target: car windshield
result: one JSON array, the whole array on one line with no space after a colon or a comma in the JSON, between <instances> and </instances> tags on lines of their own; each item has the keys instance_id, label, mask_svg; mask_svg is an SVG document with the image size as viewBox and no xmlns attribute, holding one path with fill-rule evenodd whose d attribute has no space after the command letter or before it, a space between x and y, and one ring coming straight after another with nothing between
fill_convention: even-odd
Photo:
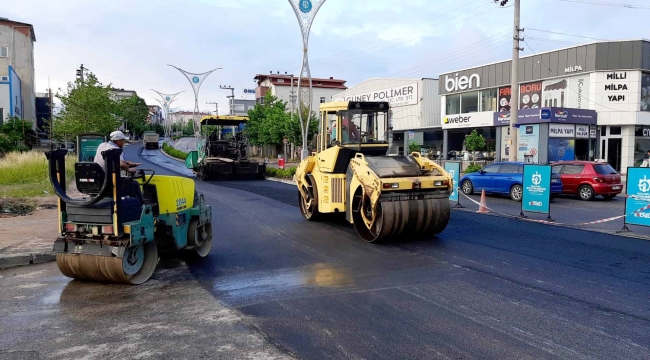
<instances>
[{"instance_id":1,"label":"car windshield","mask_svg":"<svg viewBox=\"0 0 650 360\"><path fill-rule=\"evenodd\" d=\"M594 165L594 169L598 174L605 175L613 175L617 174L616 170L613 168L608 164L596 164L598 165Z\"/></svg>"}]
</instances>

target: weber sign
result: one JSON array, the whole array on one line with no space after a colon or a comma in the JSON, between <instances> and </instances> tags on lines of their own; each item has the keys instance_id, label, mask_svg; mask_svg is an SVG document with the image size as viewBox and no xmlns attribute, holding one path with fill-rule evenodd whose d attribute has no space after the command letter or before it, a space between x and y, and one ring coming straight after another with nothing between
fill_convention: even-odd
<instances>
[{"instance_id":1,"label":"weber sign","mask_svg":"<svg viewBox=\"0 0 650 360\"><path fill-rule=\"evenodd\" d=\"M419 100L418 89L418 82L410 84L365 93L342 96L334 98L334 101L385 101L389 102L391 108L409 105L417 105Z\"/></svg>"}]
</instances>

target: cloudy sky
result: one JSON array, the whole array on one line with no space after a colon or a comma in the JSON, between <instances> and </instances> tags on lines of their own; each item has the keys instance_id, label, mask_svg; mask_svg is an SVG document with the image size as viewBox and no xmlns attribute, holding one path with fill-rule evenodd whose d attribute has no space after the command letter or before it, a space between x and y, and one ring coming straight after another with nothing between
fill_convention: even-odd
<instances>
[{"instance_id":1,"label":"cloudy sky","mask_svg":"<svg viewBox=\"0 0 650 360\"><path fill-rule=\"evenodd\" d=\"M96 74L103 83L135 91L150 104L156 104L154 89L164 93L184 91L171 106L179 109L193 110L194 100L190 84L182 74L166 64L172 64L197 73L220 67L205 80L199 95L200 110L214 111L214 106L205 102L219 102L220 113L227 113L227 91L219 89L220 85L232 85L238 98L244 95L243 89L255 89L254 76L259 73L279 72L300 73L302 42L297 21L287 0L21 0L12 2L0 16L34 25L37 41L35 45L36 92L44 92L48 87L48 78L53 89L65 89L67 82L74 80L76 68L82 64ZM349 87L372 77L435 78L443 72L511 58L513 0L503 8L495 5L493 0L327 0L315 18L309 41L310 68L313 77L333 77L346 80ZM646 26L650 8L647 0L522 0L521 19L525 40L522 56L602 39L607 40L650 38ZM637 8L597 5L598 3L632 5Z\"/></svg>"}]
</instances>

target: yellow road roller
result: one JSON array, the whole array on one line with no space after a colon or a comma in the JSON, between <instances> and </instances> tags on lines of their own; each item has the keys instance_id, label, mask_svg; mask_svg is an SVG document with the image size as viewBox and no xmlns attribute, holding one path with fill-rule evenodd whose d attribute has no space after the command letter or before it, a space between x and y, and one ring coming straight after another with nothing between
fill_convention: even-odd
<instances>
[{"instance_id":1,"label":"yellow road roller","mask_svg":"<svg viewBox=\"0 0 650 360\"><path fill-rule=\"evenodd\" d=\"M316 139L316 151L304 159L297 168L296 175L300 211L306 220L316 220L324 213L344 213L348 222L353 224L359 236L368 243L404 239L415 237L430 237L443 231L449 222L450 210L449 198L452 191L452 177L440 166L415 152L405 155L390 154L389 147L392 131L389 119L389 102L344 101L338 102L320 103L319 129Z\"/></svg>"},{"instance_id":2,"label":"yellow road roller","mask_svg":"<svg viewBox=\"0 0 650 360\"><path fill-rule=\"evenodd\" d=\"M123 150L117 148L101 152L105 162L105 170L97 163L90 161L79 161L75 163L75 183L83 198L71 198L66 193L65 148L46 152L49 165L49 178L58 197L58 231L60 235L55 241L53 248L60 271L66 276L74 279L138 285L149 280L158 264L159 252L171 252L187 250L202 258L209 254L212 244L212 211L202 195L196 192L193 180L177 176L156 175L153 170L141 169L132 175L122 177L120 169L120 155Z\"/></svg>"}]
</instances>

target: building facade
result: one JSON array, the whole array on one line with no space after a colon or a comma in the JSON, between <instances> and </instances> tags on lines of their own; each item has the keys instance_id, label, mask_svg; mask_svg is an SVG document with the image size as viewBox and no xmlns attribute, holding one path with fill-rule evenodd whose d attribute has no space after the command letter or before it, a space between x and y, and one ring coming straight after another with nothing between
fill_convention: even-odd
<instances>
[{"instance_id":1,"label":"building facade","mask_svg":"<svg viewBox=\"0 0 650 360\"><path fill-rule=\"evenodd\" d=\"M38 134L49 134L50 118L52 114L50 106L50 98L49 93L36 93L35 103L36 111L36 130Z\"/></svg>"},{"instance_id":2,"label":"building facade","mask_svg":"<svg viewBox=\"0 0 650 360\"><path fill-rule=\"evenodd\" d=\"M374 78L365 81L333 96L331 101L388 101L390 105L389 116L389 121L393 131L391 153L403 153L408 150L408 144L414 142L438 156L437 152L442 150L442 129L440 129L440 99L438 95L438 79L404 79Z\"/></svg>"},{"instance_id":3,"label":"building facade","mask_svg":"<svg viewBox=\"0 0 650 360\"><path fill-rule=\"evenodd\" d=\"M32 25L25 23L10 20L6 18L0 18L0 122L5 121L7 116L15 116L32 122L36 128L36 110L34 52L35 33Z\"/></svg>"},{"instance_id":4,"label":"building facade","mask_svg":"<svg viewBox=\"0 0 650 360\"><path fill-rule=\"evenodd\" d=\"M296 111L298 107L297 103L298 77L294 76L278 74L259 74L253 79L257 81L257 87L255 90L255 97L257 102L262 102L268 91L271 91L273 95L284 101L288 102L290 108L292 103ZM348 89L345 85L346 80L341 80L330 77L329 79L319 78L312 78L312 111L317 112L320 103L330 102L332 97L343 90ZM301 86L309 86L309 82L305 79Z\"/></svg>"},{"instance_id":5,"label":"building facade","mask_svg":"<svg viewBox=\"0 0 650 360\"><path fill-rule=\"evenodd\" d=\"M650 150L650 42L643 40L591 43L523 57L519 61L519 99L512 99L510 87L511 61L504 61L446 73L439 75L439 89L445 154L465 154L463 140L466 134L475 129L487 138L489 156L497 160L507 160L510 151L516 149L518 160L545 163L561 160L606 160L618 171L625 174L627 167L640 164L646 151ZM509 112L511 106L518 106L519 142L512 145L509 132Z\"/></svg>"},{"instance_id":6,"label":"building facade","mask_svg":"<svg viewBox=\"0 0 650 360\"><path fill-rule=\"evenodd\" d=\"M164 119L162 108L158 105L147 105L149 110L147 118L147 123L152 124L162 124Z\"/></svg>"},{"instance_id":7,"label":"building facade","mask_svg":"<svg viewBox=\"0 0 650 360\"><path fill-rule=\"evenodd\" d=\"M230 98L229 103L228 114L232 113L238 116L248 116L248 111L254 108L256 104L256 100L244 99L234 99Z\"/></svg>"}]
</instances>

